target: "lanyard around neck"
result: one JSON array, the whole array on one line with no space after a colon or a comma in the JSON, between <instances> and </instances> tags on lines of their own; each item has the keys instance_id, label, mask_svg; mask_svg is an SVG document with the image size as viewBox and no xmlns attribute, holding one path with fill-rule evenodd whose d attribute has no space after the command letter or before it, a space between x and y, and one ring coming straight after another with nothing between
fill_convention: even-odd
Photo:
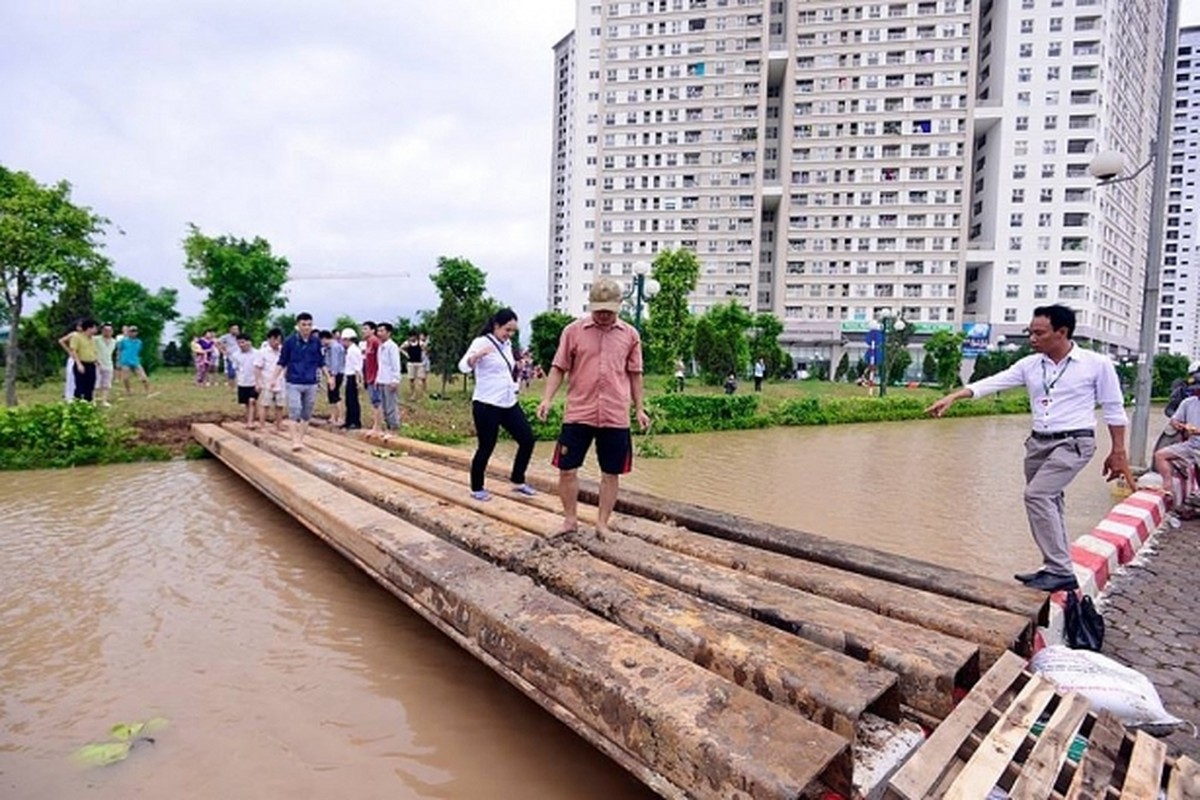
<instances>
[{"instance_id":1,"label":"lanyard around neck","mask_svg":"<svg viewBox=\"0 0 1200 800\"><path fill-rule=\"evenodd\" d=\"M1071 363L1071 357L1068 355L1065 363L1054 376L1052 380L1047 382L1046 366L1045 359L1041 360L1042 380L1042 385L1046 396L1049 396L1056 385Z\"/></svg>"}]
</instances>

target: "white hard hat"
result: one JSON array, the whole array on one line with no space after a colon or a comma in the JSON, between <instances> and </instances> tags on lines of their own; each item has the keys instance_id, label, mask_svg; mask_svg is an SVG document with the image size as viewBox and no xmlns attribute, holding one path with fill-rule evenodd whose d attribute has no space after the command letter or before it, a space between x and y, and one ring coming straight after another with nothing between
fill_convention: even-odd
<instances>
[{"instance_id":1,"label":"white hard hat","mask_svg":"<svg viewBox=\"0 0 1200 800\"><path fill-rule=\"evenodd\" d=\"M357 332L352 327L346 327L341 333L341 338L346 339L357 339Z\"/></svg>"}]
</instances>

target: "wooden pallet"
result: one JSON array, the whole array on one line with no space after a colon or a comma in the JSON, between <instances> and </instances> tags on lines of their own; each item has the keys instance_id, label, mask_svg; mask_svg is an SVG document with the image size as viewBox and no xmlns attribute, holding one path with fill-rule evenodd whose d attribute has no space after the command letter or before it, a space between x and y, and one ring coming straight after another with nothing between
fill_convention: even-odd
<instances>
[{"instance_id":1,"label":"wooden pallet","mask_svg":"<svg viewBox=\"0 0 1200 800\"><path fill-rule=\"evenodd\" d=\"M942 798L949 800L981 800L997 785L1015 800L1043 800L1050 797L1071 800L1157 800L1161 788L1169 800L1200 797L1200 768L1191 758L1168 759L1165 744L1144 733L1128 734L1121 723L1109 713L1091 714L1089 700L1074 692L1060 693L1050 681L1024 671L1024 659L1008 653L997 662L919 750L890 780L884 796L890 800L920 800ZM1066 757L1076 735L1088 742L1081 762L1077 765ZM1049 718L1040 734L1032 729L1048 712Z\"/></svg>"}]
</instances>

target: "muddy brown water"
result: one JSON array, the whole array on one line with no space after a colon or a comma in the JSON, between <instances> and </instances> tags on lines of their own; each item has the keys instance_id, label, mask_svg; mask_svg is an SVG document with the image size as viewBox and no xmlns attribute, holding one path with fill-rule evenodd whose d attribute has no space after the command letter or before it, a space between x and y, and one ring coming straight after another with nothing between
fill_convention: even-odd
<instances>
[{"instance_id":1,"label":"muddy brown water","mask_svg":"<svg viewBox=\"0 0 1200 800\"><path fill-rule=\"evenodd\" d=\"M0 492L0 798L250 797L445 798L650 798L642 786L456 646L214 460L4 474ZM982 573L1002 575L1037 564L1021 507L1020 451L1026 418L1003 418L740 432L659 438L676 458L637 460L629 486ZM172 722L153 745L139 745L126 762L108 768L77 770L68 757L79 745L104 739L111 724L162 715ZM1097 458L1067 494L1073 535L1086 531L1112 504Z\"/></svg>"}]
</instances>

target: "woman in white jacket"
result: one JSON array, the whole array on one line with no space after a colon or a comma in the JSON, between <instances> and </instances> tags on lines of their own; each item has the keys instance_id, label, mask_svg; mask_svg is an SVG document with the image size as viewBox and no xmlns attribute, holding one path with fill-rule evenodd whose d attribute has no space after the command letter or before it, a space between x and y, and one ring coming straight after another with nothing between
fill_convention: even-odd
<instances>
[{"instance_id":1,"label":"woman in white jacket","mask_svg":"<svg viewBox=\"0 0 1200 800\"><path fill-rule=\"evenodd\" d=\"M479 336L474 339L459 363L459 370L464 373L474 372L473 417L478 443L472 462L470 476L472 497L482 502L492 497L484 487L486 469L502 426L518 444L511 474L513 491L528 496L536 495L535 490L526 483L525 475L534 447L534 437L528 421L517 400L516 362L511 345L511 338L518 328L517 316L510 308L497 311L488 321Z\"/></svg>"}]
</instances>

